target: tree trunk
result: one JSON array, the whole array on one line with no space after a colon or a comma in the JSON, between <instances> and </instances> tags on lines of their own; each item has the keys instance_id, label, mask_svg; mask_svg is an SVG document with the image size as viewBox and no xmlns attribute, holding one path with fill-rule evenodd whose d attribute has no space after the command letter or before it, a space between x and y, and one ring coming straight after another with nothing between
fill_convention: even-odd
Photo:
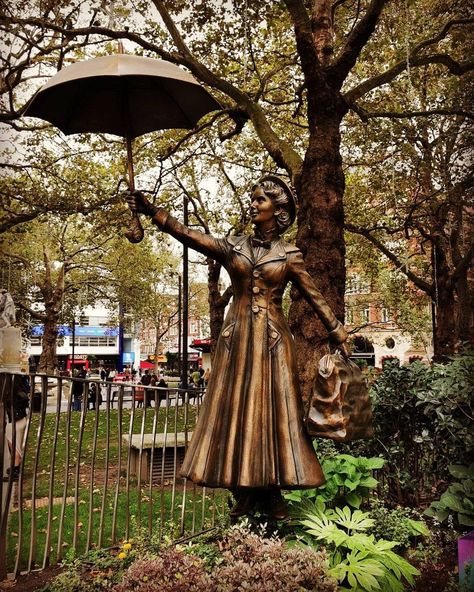
<instances>
[{"instance_id":1,"label":"tree trunk","mask_svg":"<svg viewBox=\"0 0 474 592\"><path fill-rule=\"evenodd\" d=\"M458 327L458 337L461 344L469 344L472 348L474 345L474 271L472 267L466 271L468 272L460 277L456 284L456 288L458 299L457 303L458 307L457 321Z\"/></svg>"},{"instance_id":2,"label":"tree trunk","mask_svg":"<svg viewBox=\"0 0 474 592\"><path fill-rule=\"evenodd\" d=\"M433 341L433 346L434 352L433 361L438 362L442 362L446 361L448 356L456 352L459 344L456 332L456 316L453 303L454 293L450 290L442 290L438 292L438 297L435 306L435 319Z\"/></svg>"},{"instance_id":3,"label":"tree trunk","mask_svg":"<svg viewBox=\"0 0 474 592\"><path fill-rule=\"evenodd\" d=\"M447 259L445 250L439 244L432 251L433 284L434 288L433 292L435 313L433 337L433 351L434 349L433 361L439 362L443 362L447 360L447 356L451 355L459 350L460 342L462 331L459 324L462 320L463 316L460 312L460 303L456 289L456 285L452 280L451 275L452 271Z\"/></svg>"},{"instance_id":4,"label":"tree trunk","mask_svg":"<svg viewBox=\"0 0 474 592\"><path fill-rule=\"evenodd\" d=\"M156 324L155 331L155 335L154 358L154 371L158 376L159 370L159 363L158 358L160 354L160 350L162 333L159 326L157 325Z\"/></svg>"},{"instance_id":5,"label":"tree trunk","mask_svg":"<svg viewBox=\"0 0 474 592\"><path fill-rule=\"evenodd\" d=\"M46 323L44 325L44 332L42 342L42 350L39 362L39 366L38 370L40 373L53 374L57 366L57 356L56 352L58 332L58 320L56 315L48 315Z\"/></svg>"},{"instance_id":6,"label":"tree trunk","mask_svg":"<svg viewBox=\"0 0 474 592\"><path fill-rule=\"evenodd\" d=\"M437 362L446 362L449 356L460 351L463 345L468 344L472 346L474 342L472 313L473 297L470 292L467 274L462 275L456 282L440 280L438 273L437 288L435 292L435 316L433 340L434 355L433 360Z\"/></svg>"},{"instance_id":7,"label":"tree trunk","mask_svg":"<svg viewBox=\"0 0 474 592\"><path fill-rule=\"evenodd\" d=\"M208 269L208 296L210 319L211 359L213 355L219 335L224 321L225 309L230 299L228 295L225 297L221 294L219 286L220 271L222 266L218 263L211 259L207 259Z\"/></svg>"},{"instance_id":8,"label":"tree trunk","mask_svg":"<svg viewBox=\"0 0 474 592\"><path fill-rule=\"evenodd\" d=\"M344 314L345 265L345 246L343 232L344 215L343 210L344 179L340 149L340 123L343 115L334 115L335 108L330 115L324 114L313 115L317 122L312 131L301 175L297 181L297 190L300 202L298 216L298 227L296 243L303 253L307 270L313 278L317 287L326 299L338 318L343 322ZM307 400L311 391L311 385L316 375L317 365L321 356L328 352L327 332L310 306L293 289L292 294L293 303L290 308L290 327L295 336L297 361L303 398ZM337 101L333 100L333 105L337 105Z\"/></svg>"}]
</instances>

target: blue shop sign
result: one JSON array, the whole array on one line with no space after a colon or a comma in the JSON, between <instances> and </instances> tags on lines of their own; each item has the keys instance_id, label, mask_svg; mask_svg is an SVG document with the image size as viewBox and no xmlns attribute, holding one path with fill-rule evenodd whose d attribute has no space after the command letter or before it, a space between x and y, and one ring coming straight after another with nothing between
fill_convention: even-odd
<instances>
[{"instance_id":1,"label":"blue shop sign","mask_svg":"<svg viewBox=\"0 0 474 592\"><path fill-rule=\"evenodd\" d=\"M118 335L118 328L113 327L91 326L76 326L75 331L75 335L79 337L98 337L109 336L114 337ZM72 336L72 328L67 325L59 325L58 330L58 336ZM35 337L44 335L44 325L36 325L31 328L31 336Z\"/></svg>"},{"instance_id":2,"label":"blue shop sign","mask_svg":"<svg viewBox=\"0 0 474 592\"><path fill-rule=\"evenodd\" d=\"M133 364L135 360L135 352L123 352L122 355L122 363L125 364Z\"/></svg>"}]
</instances>

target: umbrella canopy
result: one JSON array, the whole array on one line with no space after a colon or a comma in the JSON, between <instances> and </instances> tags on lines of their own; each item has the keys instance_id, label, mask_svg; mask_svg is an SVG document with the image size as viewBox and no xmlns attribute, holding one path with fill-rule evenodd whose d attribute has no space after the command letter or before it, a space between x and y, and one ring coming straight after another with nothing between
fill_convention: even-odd
<instances>
[{"instance_id":1,"label":"umbrella canopy","mask_svg":"<svg viewBox=\"0 0 474 592\"><path fill-rule=\"evenodd\" d=\"M175 65L161 60L119 53L78 62L61 70L54 76L36 93L25 111L25 115L48 120L66 134L86 132L97 132L108 133L124 137L127 141L128 173L130 190L134 191L134 178L131 140L150 131L174 128L193 128L202 116L221 107L217 101L187 72ZM125 234L131 242L140 242L144 235L137 213L133 211L131 227Z\"/></svg>"},{"instance_id":2,"label":"umbrella canopy","mask_svg":"<svg viewBox=\"0 0 474 592\"><path fill-rule=\"evenodd\" d=\"M66 134L85 132L99 132L108 133L131 139L151 131L172 128L193 128L204 114L222 108L217 101L187 72L177 66L161 60L124 54L113 54L76 63L61 70L44 85L33 98L24 115L46 119Z\"/></svg>"}]
</instances>

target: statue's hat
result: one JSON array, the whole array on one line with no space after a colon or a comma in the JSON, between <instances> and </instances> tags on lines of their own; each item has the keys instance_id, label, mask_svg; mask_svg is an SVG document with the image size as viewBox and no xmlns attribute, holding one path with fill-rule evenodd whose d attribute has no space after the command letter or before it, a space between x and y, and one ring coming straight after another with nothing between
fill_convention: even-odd
<instances>
[{"instance_id":1,"label":"statue's hat","mask_svg":"<svg viewBox=\"0 0 474 592\"><path fill-rule=\"evenodd\" d=\"M291 220L291 225L295 220L296 216L297 204L297 200L295 191L289 182L286 181L282 178L276 175L268 174L259 179L256 185L259 185L265 181L269 181L277 185L282 188L285 192L288 198L288 207L289 213Z\"/></svg>"}]
</instances>

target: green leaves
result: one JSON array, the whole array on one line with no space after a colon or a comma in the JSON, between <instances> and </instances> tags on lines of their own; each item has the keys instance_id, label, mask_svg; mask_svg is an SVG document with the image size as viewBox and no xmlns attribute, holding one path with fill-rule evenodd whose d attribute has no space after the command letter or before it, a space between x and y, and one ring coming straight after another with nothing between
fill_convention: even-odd
<instances>
[{"instance_id":1,"label":"green leaves","mask_svg":"<svg viewBox=\"0 0 474 592\"><path fill-rule=\"evenodd\" d=\"M386 365L371 387L374 415L375 437L367 443L366 454L382 455L388 460L384 475L389 491L397 494L396 502L403 505L409 503L419 495L432 496L431 489L441 480L449 480L449 474L457 480L463 476L464 467L470 463L474 447L474 433L472 429L473 399L474 356L472 352L466 351L455 356L447 363L428 366L418 362L404 366Z\"/></svg>"},{"instance_id":2,"label":"green leaves","mask_svg":"<svg viewBox=\"0 0 474 592\"><path fill-rule=\"evenodd\" d=\"M451 474L461 482L454 482L448 487L447 491L442 494L439 501L434 501L424 513L428 516L434 517L442 523L450 516L456 516L458 524L462 526L474 526L474 481L472 478L474 475L474 463L468 466L460 465L451 465L448 467Z\"/></svg>"},{"instance_id":3,"label":"green leaves","mask_svg":"<svg viewBox=\"0 0 474 592\"><path fill-rule=\"evenodd\" d=\"M341 454L322 461L322 468L327 482L318 489L293 491L285 495L286 500L294 504L300 504L303 500L320 501L325 503L329 502L335 505L342 506L347 504L352 507L357 509L361 506L363 499L368 497L370 490L377 488L378 482L372 475L372 470L382 468L386 462L383 458L375 457L371 458L361 457L355 457L348 454Z\"/></svg>"},{"instance_id":4,"label":"green leaves","mask_svg":"<svg viewBox=\"0 0 474 592\"><path fill-rule=\"evenodd\" d=\"M375 522L369 517L369 513L358 510L353 511L347 506L342 508L326 509L320 502L312 507L307 506L305 519L301 520L300 524L305 527L306 536L314 537L324 545L330 556L330 574L337 579L341 590L349 590L353 592L392 591L396 592L405 590L404 582L412 585L419 572L406 560L392 550L398 543L397 541L377 540L366 532Z\"/></svg>"},{"instance_id":5,"label":"green leaves","mask_svg":"<svg viewBox=\"0 0 474 592\"><path fill-rule=\"evenodd\" d=\"M349 507L345 506L343 509L337 508L332 512L330 513L336 523L351 531L358 531L365 530L372 525L374 521L368 517L370 515L359 510L355 510L352 514Z\"/></svg>"},{"instance_id":6,"label":"green leaves","mask_svg":"<svg viewBox=\"0 0 474 592\"><path fill-rule=\"evenodd\" d=\"M344 581L346 578L352 590L360 589L369 591L381 589L377 579L384 575L384 567L380 562L372 558L368 558L368 553L361 551L353 551L346 556L345 561L338 564L329 570L331 574L340 582Z\"/></svg>"}]
</instances>

